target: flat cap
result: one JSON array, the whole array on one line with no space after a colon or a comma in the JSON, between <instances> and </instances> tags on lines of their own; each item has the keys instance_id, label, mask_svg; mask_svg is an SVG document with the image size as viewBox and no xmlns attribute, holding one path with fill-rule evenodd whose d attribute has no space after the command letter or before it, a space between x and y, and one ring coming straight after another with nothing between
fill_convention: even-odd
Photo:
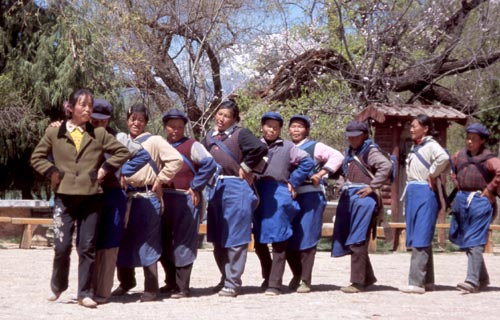
<instances>
[{"instance_id":1,"label":"flat cap","mask_svg":"<svg viewBox=\"0 0 500 320\"><path fill-rule=\"evenodd\" d=\"M181 110L177 109L173 108L175 109L171 109L162 116L163 125L167 123L169 119L179 119L183 120L185 124L187 123L189 119L187 117Z\"/></svg>"},{"instance_id":2,"label":"flat cap","mask_svg":"<svg viewBox=\"0 0 500 320\"><path fill-rule=\"evenodd\" d=\"M490 136L490 132L489 131L485 126L480 123L474 123L470 125L469 125L466 130L467 133L475 133L485 138L487 138Z\"/></svg>"},{"instance_id":3,"label":"flat cap","mask_svg":"<svg viewBox=\"0 0 500 320\"><path fill-rule=\"evenodd\" d=\"M279 113L271 111L270 112L266 112L261 118L261 124L264 124L266 120L272 119L270 120L277 120L279 123L281 128L283 125L283 120L282 116Z\"/></svg>"},{"instance_id":4,"label":"flat cap","mask_svg":"<svg viewBox=\"0 0 500 320\"><path fill-rule=\"evenodd\" d=\"M289 128L293 121L299 121L303 122L307 129L309 129L311 125L311 122L309 117L305 115L301 115L297 114L291 117L289 121Z\"/></svg>"},{"instance_id":5,"label":"flat cap","mask_svg":"<svg viewBox=\"0 0 500 320\"><path fill-rule=\"evenodd\" d=\"M364 122L354 120L350 122L349 122L346 128L345 136L348 137L353 137L358 136L362 134L367 134L369 130L367 124Z\"/></svg>"},{"instance_id":6,"label":"flat cap","mask_svg":"<svg viewBox=\"0 0 500 320\"><path fill-rule=\"evenodd\" d=\"M94 99L93 106L93 111L91 115L91 118L99 120L105 120L110 119L113 112L113 108L111 104L111 103L106 100L102 99Z\"/></svg>"}]
</instances>

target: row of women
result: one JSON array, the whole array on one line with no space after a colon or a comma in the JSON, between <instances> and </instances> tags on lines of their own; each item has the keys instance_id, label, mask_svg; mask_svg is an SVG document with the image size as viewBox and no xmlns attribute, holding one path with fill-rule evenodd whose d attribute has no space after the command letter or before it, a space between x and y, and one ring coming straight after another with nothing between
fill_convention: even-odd
<instances>
[{"instance_id":1,"label":"row of women","mask_svg":"<svg viewBox=\"0 0 500 320\"><path fill-rule=\"evenodd\" d=\"M455 188L452 194L456 194L452 204L449 239L468 255L468 263L465 281L457 284L457 289L464 293L476 293L489 284L489 277L483 257L484 247L487 241L488 229L496 211L496 203L495 198L500 181L500 160L491 153L485 146L490 134L489 130L480 123L473 123L466 128L467 134L465 148L455 153L451 158L446 150L432 137L433 125L429 117L421 114L412 119L410 126L410 133L413 145L406 159L407 184L404 191L406 228L406 246L412 249L408 285L399 289L405 293L421 294L435 289L435 283L432 244L438 214L445 201L441 191L444 175L450 171ZM368 126L362 122L354 121L348 124L346 132L349 142L349 147L345 155L343 172L346 179L339 201L333 235L332 256L351 255L351 284L340 289L346 293L360 293L376 282L376 278L368 256L367 245L370 230L377 221L377 213L382 207L379 190L390 175L391 163L381 152L379 147L370 140Z\"/></svg>"},{"instance_id":2,"label":"row of women","mask_svg":"<svg viewBox=\"0 0 500 320\"><path fill-rule=\"evenodd\" d=\"M412 249L409 279L409 285L400 291L419 294L434 290L435 285L432 244L438 212L444 203L439 196L442 181L441 177L450 169L451 175L455 188L452 194L456 194L452 200L449 240L465 252L468 258L467 273L464 282L457 283L457 289L464 293L476 293L489 285L489 277L483 257L484 247L487 241L488 229L496 213L496 198L500 181L500 160L485 147L490 134L489 130L480 123L473 123L466 128L465 148L450 156L431 136L432 126L430 118L424 115L419 115L411 122L410 133L414 144L406 162L407 174L406 201L405 205L407 238L406 245Z\"/></svg>"},{"instance_id":3,"label":"row of women","mask_svg":"<svg viewBox=\"0 0 500 320\"><path fill-rule=\"evenodd\" d=\"M70 119L48 129L32 155L32 165L38 172L47 176L55 193L54 219L55 251L49 300L54 301L67 289L72 236L76 224L79 261L77 298L80 305L92 308L107 301L111 295L123 295L136 286L134 267L144 267L144 291L140 301L156 301L159 292L169 293L172 299L190 296L190 274L197 254L199 217L203 205L203 189L210 189L207 213L207 240L213 243L215 260L221 274L220 283L214 288L220 296L235 297L240 293L248 246L253 231L256 251L262 266L263 287L267 295L280 295L284 269L287 260L293 273L289 286L292 290L305 293L310 291L315 251L321 234L322 214L325 207L324 177L341 169L346 179L335 221L332 256L351 255L351 285L341 288L345 293L360 292L376 281L367 253L368 234L375 221L374 217L381 207L379 189L389 176L391 163L369 138L367 124L355 121L347 126L346 134L350 145L344 156L336 150L308 138L311 122L306 115L294 115L289 121L290 142L279 137L284 119L276 112L267 112L261 119L262 139L257 138L248 130L239 126L239 109L234 101L223 101L216 114L214 127L200 143L183 135L189 119L175 108L162 117L167 140L144 131L150 116L144 105L134 105L127 112L128 134L113 132L108 125L113 108L106 100L94 99L90 91L83 89L74 92L69 99ZM429 198L435 197L435 180L448 166L447 156L437 156L438 144L428 135L431 125L416 118L411 125L416 148L423 144L415 159L425 158L430 167L408 157L407 218L408 242L413 248L409 285L404 291L420 293L430 289L434 282L432 271L432 251L427 239L434 230L432 220L439 204L421 198L424 187ZM467 252L470 258L468 278L458 288L472 292L486 283L487 274L475 282L474 274L486 273L482 256L483 242ZM493 189L499 182L498 173L481 193L464 189L460 172L465 170L458 165L458 192L455 203L465 196L469 213L473 197L493 199ZM454 237L464 249L469 245L468 231L473 223L456 206ZM166 285L159 289L157 265L159 260L165 271ZM486 172L497 165L498 158L487 158ZM112 292L115 265L120 285ZM483 153L484 134L471 132L479 135Z\"/></svg>"}]
</instances>

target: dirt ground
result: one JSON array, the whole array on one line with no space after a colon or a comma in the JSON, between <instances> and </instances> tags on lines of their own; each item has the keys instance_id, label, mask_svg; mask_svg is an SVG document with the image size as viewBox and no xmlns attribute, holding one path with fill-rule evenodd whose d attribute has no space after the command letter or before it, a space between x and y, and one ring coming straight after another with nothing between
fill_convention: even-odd
<instances>
[{"instance_id":1,"label":"dirt ground","mask_svg":"<svg viewBox=\"0 0 500 320\"><path fill-rule=\"evenodd\" d=\"M464 280L466 269L466 259L463 253L435 254L437 290L423 295L410 295L399 292L398 288L406 285L410 258L408 253L375 254L370 256L379 282L366 292L350 295L340 292L339 287L349 283L349 257L332 259L327 251L318 253L313 274L313 292L306 294L291 293L286 289L282 295L274 297L265 296L260 289L261 280L259 263L254 253L250 253L243 278L244 285L243 294L236 298L224 298L212 293L212 287L218 282L219 276L211 250L201 250L195 263L191 282L193 297L179 300L163 298L157 302L138 303L143 281L142 270L136 269L139 286L134 289L126 297L112 298L111 302L94 309L87 309L77 305L74 299L76 295L77 256L73 252L69 288L57 302L48 302L45 298L49 291L49 283L53 253L52 248L40 248L28 250L17 249L13 245L0 250L0 319L186 319L390 319L498 319L500 315L500 254L486 254L485 258L491 279L491 286L481 293L464 295L454 289L457 283ZM287 269L283 283L287 285L291 276ZM163 281L163 271L159 277Z\"/></svg>"}]
</instances>

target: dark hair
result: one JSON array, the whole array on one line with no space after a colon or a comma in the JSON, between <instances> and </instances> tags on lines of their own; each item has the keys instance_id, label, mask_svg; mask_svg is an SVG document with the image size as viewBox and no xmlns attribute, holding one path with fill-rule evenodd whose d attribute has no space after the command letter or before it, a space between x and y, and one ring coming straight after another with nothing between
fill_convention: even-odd
<instances>
[{"instance_id":1,"label":"dark hair","mask_svg":"<svg viewBox=\"0 0 500 320\"><path fill-rule=\"evenodd\" d=\"M420 114L413 118L413 120L415 120L422 126L427 126L428 128L428 135L434 135L436 134L433 123L430 117L426 115L422 114Z\"/></svg>"},{"instance_id":2,"label":"dark hair","mask_svg":"<svg viewBox=\"0 0 500 320\"><path fill-rule=\"evenodd\" d=\"M92 92L88 89L80 89L72 92L69 99L69 105L71 109L75 106L81 96L89 96L91 99L93 105L93 96Z\"/></svg>"},{"instance_id":3,"label":"dark hair","mask_svg":"<svg viewBox=\"0 0 500 320\"><path fill-rule=\"evenodd\" d=\"M133 113L143 113L147 123L149 120L149 112L147 108L147 107L142 104L135 104L128 109L127 114L127 121Z\"/></svg>"},{"instance_id":4,"label":"dark hair","mask_svg":"<svg viewBox=\"0 0 500 320\"><path fill-rule=\"evenodd\" d=\"M239 109L235 101L230 99L221 103L220 107L219 105L219 110L224 109L230 109L231 113L232 111L233 116L236 120L236 122L240 122Z\"/></svg>"}]
</instances>

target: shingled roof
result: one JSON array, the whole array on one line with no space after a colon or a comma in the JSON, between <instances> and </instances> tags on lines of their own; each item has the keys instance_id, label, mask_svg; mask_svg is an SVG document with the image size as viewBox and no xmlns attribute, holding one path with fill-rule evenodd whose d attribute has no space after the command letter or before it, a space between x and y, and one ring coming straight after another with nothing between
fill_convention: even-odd
<instances>
[{"instance_id":1,"label":"shingled roof","mask_svg":"<svg viewBox=\"0 0 500 320\"><path fill-rule=\"evenodd\" d=\"M389 104L375 103L370 105L357 115L355 119L362 121L366 120L370 118L380 123L384 123L389 118L395 118L403 120L408 120L420 114L424 114L434 119L438 119L454 121L463 125L467 122L467 115L451 107L443 105L425 105L403 104Z\"/></svg>"}]
</instances>

